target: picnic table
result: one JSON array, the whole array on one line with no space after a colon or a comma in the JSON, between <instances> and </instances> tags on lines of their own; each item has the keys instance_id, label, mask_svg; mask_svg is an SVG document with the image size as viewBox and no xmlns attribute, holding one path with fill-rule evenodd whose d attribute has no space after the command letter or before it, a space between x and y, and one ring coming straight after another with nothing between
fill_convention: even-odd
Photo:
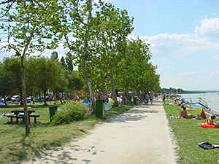
<instances>
[{"instance_id":1,"label":"picnic table","mask_svg":"<svg viewBox=\"0 0 219 164\"><path fill-rule=\"evenodd\" d=\"M17 124L19 123L19 119L21 119L24 123L24 117L25 119L24 114L24 110L18 109L20 110L12 110L11 113L7 114L4 115L9 118L10 118L10 123L14 123L13 119L15 119L15 123ZM35 110L28 110L29 121L30 123L30 119L31 117L34 118L34 123L38 122L37 121L36 119L41 116L39 115L33 114L31 114L35 112Z\"/></svg>"}]
</instances>

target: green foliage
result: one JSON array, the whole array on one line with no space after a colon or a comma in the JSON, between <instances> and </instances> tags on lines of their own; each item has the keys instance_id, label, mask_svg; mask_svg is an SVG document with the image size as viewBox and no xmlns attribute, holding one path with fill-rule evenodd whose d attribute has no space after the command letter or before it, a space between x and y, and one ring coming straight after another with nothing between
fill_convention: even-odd
<instances>
[{"instance_id":1,"label":"green foliage","mask_svg":"<svg viewBox=\"0 0 219 164\"><path fill-rule=\"evenodd\" d=\"M70 72L67 74L67 78L69 82L68 85L68 90L76 91L78 90L82 90L84 86L84 82L81 76L80 76L78 71L73 71L75 72Z\"/></svg>"},{"instance_id":2,"label":"green foliage","mask_svg":"<svg viewBox=\"0 0 219 164\"><path fill-rule=\"evenodd\" d=\"M85 118L87 110L87 106L83 105L83 104L70 101L68 102L62 106L60 110L53 118L52 124L54 125L65 124L72 123L70 122L82 120Z\"/></svg>"},{"instance_id":3,"label":"green foliage","mask_svg":"<svg viewBox=\"0 0 219 164\"><path fill-rule=\"evenodd\" d=\"M10 9L4 17L10 17L10 21L15 23L10 24L4 23L4 29L9 31L9 43L7 47L14 50L19 57L24 57L36 51L41 51L47 48L56 48L60 41L68 51L58 62L58 53L54 51L51 55L51 59L53 63L49 60L39 59L39 63L34 63L27 67L29 73L27 79L30 79L27 85L30 89L30 93L39 88L45 92L50 89L56 92L71 92L75 90L85 88L91 92L93 90L110 91L115 99L115 91L133 91L138 92L143 91L160 91L160 78L156 71L156 67L151 62L150 45L139 39L132 40L128 39L128 35L133 31L133 18L129 16L128 12L124 9L118 9L113 4L100 1L84 0L64 0L60 1L54 0L47 2L43 0L38 1L17 1L11 5L17 10ZM91 87L84 87L84 83L88 85ZM15 42L10 42L12 38ZM60 66L66 70L58 68ZM76 75L78 71L80 76ZM36 71L34 70L37 65Z\"/></svg>"},{"instance_id":4,"label":"green foliage","mask_svg":"<svg viewBox=\"0 0 219 164\"><path fill-rule=\"evenodd\" d=\"M64 80L63 73L64 74L61 67L56 63L56 61L48 59L49 58L40 57L42 58L29 58L26 63L27 63L27 77L28 79L29 87L35 87L40 89L43 91L47 91L47 89L53 89L59 87L62 83L63 78Z\"/></svg>"},{"instance_id":5,"label":"green foliage","mask_svg":"<svg viewBox=\"0 0 219 164\"><path fill-rule=\"evenodd\" d=\"M21 75L20 77L21 72L21 68L19 58L15 57L11 57L13 58L8 58L4 60L0 67L0 92L1 96L6 96L12 94L21 94Z\"/></svg>"},{"instance_id":6,"label":"green foliage","mask_svg":"<svg viewBox=\"0 0 219 164\"><path fill-rule=\"evenodd\" d=\"M58 52L54 51L51 53L51 55L50 59L55 61L58 62Z\"/></svg>"}]
</instances>

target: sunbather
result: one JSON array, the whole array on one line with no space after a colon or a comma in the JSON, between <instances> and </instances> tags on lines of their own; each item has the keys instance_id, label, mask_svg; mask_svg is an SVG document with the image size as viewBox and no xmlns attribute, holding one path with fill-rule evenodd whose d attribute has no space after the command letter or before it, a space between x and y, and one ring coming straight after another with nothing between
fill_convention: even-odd
<instances>
[{"instance_id":1,"label":"sunbather","mask_svg":"<svg viewBox=\"0 0 219 164\"><path fill-rule=\"evenodd\" d=\"M214 125L214 121L213 120L217 117L215 115L211 115L207 120L207 124L212 125Z\"/></svg>"},{"instance_id":2,"label":"sunbather","mask_svg":"<svg viewBox=\"0 0 219 164\"><path fill-rule=\"evenodd\" d=\"M185 106L183 105L181 105L180 112L180 118L184 118L191 119L189 118L194 118L197 117L191 114L188 114L188 113Z\"/></svg>"}]
</instances>

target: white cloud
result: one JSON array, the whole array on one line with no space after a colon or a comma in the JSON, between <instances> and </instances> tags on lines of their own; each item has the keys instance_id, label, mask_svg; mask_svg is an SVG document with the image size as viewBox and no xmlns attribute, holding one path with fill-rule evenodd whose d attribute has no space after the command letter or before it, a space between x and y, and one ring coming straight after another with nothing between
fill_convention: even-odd
<instances>
[{"instance_id":1,"label":"white cloud","mask_svg":"<svg viewBox=\"0 0 219 164\"><path fill-rule=\"evenodd\" d=\"M151 44L152 53L156 58L156 56L161 57L171 56L172 57L182 57L194 54L196 52L208 51L208 50L212 51L213 50L219 51L219 18L204 18L199 25L195 28L193 33L181 34L177 34L163 33L152 36L139 36L140 38L145 40Z\"/></svg>"},{"instance_id":2,"label":"white cloud","mask_svg":"<svg viewBox=\"0 0 219 164\"><path fill-rule=\"evenodd\" d=\"M210 38L214 37L212 38L217 37L219 36L219 18L206 18L204 19L203 19L199 25L199 26L196 27L195 32L196 33L201 36L207 36L205 37L212 39Z\"/></svg>"},{"instance_id":3,"label":"white cloud","mask_svg":"<svg viewBox=\"0 0 219 164\"><path fill-rule=\"evenodd\" d=\"M174 87L188 89L215 89L219 88L219 71L218 73L219 68L217 65L217 61L219 61L219 18L205 18L195 27L193 33L163 33L152 36L138 36L142 39L151 44L152 58L153 63L158 65L158 71L161 75L161 87ZM196 59L194 63L188 61ZM132 38L137 36L129 36ZM185 61L182 65L181 61ZM209 61L215 62L214 64L210 62ZM204 62L208 59L207 63Z\"/></svg>"}]
</instances>

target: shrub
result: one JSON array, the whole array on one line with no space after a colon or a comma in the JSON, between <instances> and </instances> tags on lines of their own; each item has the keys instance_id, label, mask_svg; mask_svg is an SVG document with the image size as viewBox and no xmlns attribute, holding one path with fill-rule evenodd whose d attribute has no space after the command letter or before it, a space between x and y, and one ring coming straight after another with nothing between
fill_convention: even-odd
<instances>
[{"instance_id":1,"label":"shrub","mask_svg":"<svg viewBox=\"0 0 219 164\"><path fill-rule=\"evenodd\" d=\"M87 109L88 107L80 103L69 101L71 102L68 102L62 106L61 107L59 112L55 115L54 115L52 123L53 125L66 124L67 124L71 122L81 120L85 118Z\"/></svg>"}]
</instances>

